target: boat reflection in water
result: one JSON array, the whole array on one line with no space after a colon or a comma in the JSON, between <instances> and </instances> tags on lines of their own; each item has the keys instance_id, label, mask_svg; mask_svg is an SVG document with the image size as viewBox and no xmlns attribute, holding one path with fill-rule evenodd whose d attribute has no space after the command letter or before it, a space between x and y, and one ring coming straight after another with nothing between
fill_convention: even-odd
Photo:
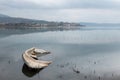
<instances>
[{"instance_id":1,"label":"boat reflection in water","mask_svg":"<svg viewBox=\"0 0 120 80\"><path fill-rule=\"evenodd\" d=\"M42 70L45 68L38 69L34 69L30 68L25 64L23 64L22 71L25 76L29 77L33 77L34 76Z\"/></svg>"}]
</instances>

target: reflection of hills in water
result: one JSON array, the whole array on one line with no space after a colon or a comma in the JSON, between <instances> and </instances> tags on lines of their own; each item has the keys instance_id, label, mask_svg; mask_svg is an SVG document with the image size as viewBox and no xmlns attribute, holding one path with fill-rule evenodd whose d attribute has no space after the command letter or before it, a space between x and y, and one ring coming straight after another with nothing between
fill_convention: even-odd
<instances>
[{"instance_id":1,"label":"reflection of hills in water","mask_svg":"<svg viewBox=\"0 0 120 80\"><path fill-rule=\"evenodd\" d=\"M2 37L6 37L9 36L17 34L16 35L26 34L38 32L46 32L48 30L40 30L30 29L28 30L24 29L26 30L14 29L7 29L3 30L0 30L0 35L1 33L0 38Z\"/></svg>"},{"instance_id":2,"label":"reflection of hills in water","mask_svg":"<svg viewBox=\"0 0 120 80\"><path fill-rule=\"evenodd\" d=\"M29 33L40 32L51 31L53 30L48 30L40 29L36 30L38 29L6 29L4 30L0 30L0 34L10 34L8 35L15 34L25 34Z\"/></svg>"},{"instance_id":3,"label":"reflection of hills in water","mask_svg":"<svg viewBox=\"0 0 120 80\"><path fill-rule=\"evenodd\" d=\"M23 66L22 71L25 76L29 77L33 77L34 76L42 70L43 69L33 69L29 68L26 64L23 64Z\"/></svg>"},{"instance_id":4,"label":"reflection of hills in water","mask_svg":"<svg viewBox=\"0 0 120 80\"><path fill-rule=\"evenodd\" d=\"M1 33L0 38L9 36L14 35L28 34L31 33L43 32L54 31L67 31L65 30L69 31L66 29L57 28L53 29L54 28L50 29L51 28L47 29L48 28L44 29L8 29L0 30L0 35ZM73 30L80 30L80 27L79 29L75 28L77 29L70 29Z\"/></svg>"},{"instance_id":5,"label":"reflection of hills in water","mask_svg":"<svg viewBox=\"0 0 120 80\"><path fill-rule=\"evenodd\" d=\"M75 30L120 30L120 27L118 26L108 26L110 27L104 26L88 26L84 27L79 27L74 29L70 29L58 28L42 28L38 29L40 28L36 29L0 29L0 35L1 33L0 37L6 37L12 35L16 35L14 34L18 35L25 34L34 33L41 32L54 31L62 31Z\"/></svg>"},{"instance_id":6,"label":"reflection of hills in water","mask_svg":"<svg viewBox=\"0 0 120 80\"><path fill-rule=\"evenodd\" d=\"M23 34L27 34L32 33L41 32L54 31L64 31L64 29L6 29L4 30L0 30L0 35L1 33L0 37L5 37L16 34L18 35Z\"/></svg>"}]
</instances>

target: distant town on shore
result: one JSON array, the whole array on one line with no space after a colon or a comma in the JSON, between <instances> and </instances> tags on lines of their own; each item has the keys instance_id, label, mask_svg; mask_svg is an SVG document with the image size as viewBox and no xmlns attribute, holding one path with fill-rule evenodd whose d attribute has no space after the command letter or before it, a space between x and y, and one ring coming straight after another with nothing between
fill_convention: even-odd
<instances>
[{"instance_id":1,"label":"distant town on shore","mask_svg":"<svg viewBox=\"0 0 120 80\"><path fill-rule=\"evenodd\" d=\"M80 26L85 26L80 24L81 23L77 23L63 22L53 22L41 20L37 20L29 19L22 18L10 17L6 15L0 14L0 29L47 29L45 28L49 29L47 28L54 29L76 29L82 27Z\"/></svg>"}]
</instances>

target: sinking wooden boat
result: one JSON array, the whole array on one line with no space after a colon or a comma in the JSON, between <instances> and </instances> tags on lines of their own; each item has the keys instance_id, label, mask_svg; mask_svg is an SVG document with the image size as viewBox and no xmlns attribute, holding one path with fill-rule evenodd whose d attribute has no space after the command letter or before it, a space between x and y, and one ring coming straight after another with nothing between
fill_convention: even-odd
<instances>
[{"instance_id":1,"label":"sinking wooden boat","mask_svg":"<svg viewBox=\"0 0 120 80\"><path fill-rule=\"evenodd\" d=\"M38 69L44 68L48 66L50 63L51 65L51 61L46 61L38 60L38 57L48 54L49 54L51 53L42 49L32 48L31 48L27 50L22 54L22 57L25 63L29 68Z\"/></svg>"}]
</instances>

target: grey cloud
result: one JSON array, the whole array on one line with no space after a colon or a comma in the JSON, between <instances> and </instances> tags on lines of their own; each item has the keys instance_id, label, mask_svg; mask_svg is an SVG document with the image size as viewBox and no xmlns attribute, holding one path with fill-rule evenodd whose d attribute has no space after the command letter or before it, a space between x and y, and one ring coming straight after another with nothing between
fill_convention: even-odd
<instances>
[{"instance_id":1,"label":"grey cloud","mask_svg":"<svg viewBox=\"0 0 120 80\"><path fill-rule=\"evenodd\" d=\"M120 1L119 3L114 1L115 0L76 0L72 1L74 0L69 0L68 4L66 4L66 7L71 8L85 8L83 9L88 8L92 8L105 9L113 9L111 8L115 9L119 9L120 7Z\"/></svg>"},{"instance_id":2,"label":"grey cloud","mask_svg":"<svg viewBox=\"0 0 120 80\"><path fill-rule=\"evenodd\" d=\"M81 8L79 9L83 8L83 9L88 8L92 8L107 9L119 9L120 7L120 2L117 2L113 0L61 0L63 3L59 5L49 4L47 1L41 4L37 4L29 1L24 0L22 1L23 0L18 1L14 0L1 0L0 2L0 6L3 7L3 6L7 8L7 7L21 9L67 9L71 8L69 9L76 8ZM50 5L48 5L46 7L46 3ZM54 1L57 3L57 0Z\"/></svg>"},{"instance_id":3,"label":"grey cloud","mask_svg":"<svg viewBox=\"0 0 120 80\"><path fill-rule=\"evenodd\" d=\"M1 0L0 3L0 8L3 8L4 6L4 9L9 9L7 8L11 9L9 8L16 9L58 9L63 8L62 5L58 5L60 6L56 5L50 4L46 2L39 4L35 3L25 0L21 1L23 0L19 1L12 0L8 0L4 1L6 0ZM46 5L46 3L48 4L50 5ZM34 1L35 0L33 0L33 1ZM39 0L39 1L40 1L41 0Z\"/></svg>"},{"instance_id":4,"label":"grey cloud","mask_svg":"<svg viewBox=\"0 0 120 80\"><path fill-rule=\"evenodd\" d=\"M11 16L18 17L30 18L35 19L55 21L67 21L74 22L72 21L79 22L120 22L120 17L119 19L120 13L120 1L118 0L0 0L0 13L6 14ZM36 2L33 1L38 1L38 3ZM51 1L53 2L50 2Z\"/></svg>"},{"instance_id":5,"label":"grey cloud","mask_svg":"<svg viewBox=\"0 0 120 80\"><path fill-rule=\"evenodd\" d=\"M41 6L36 5L33 3L28 2L24 1L18 1L10 0L6 0L8 1L3 1L1 2L0 0L0 7L4 7L6 9L10 8L9 9L11 8L14 9L32 9L40 7Z\"/></svg>"}]
</instances>

